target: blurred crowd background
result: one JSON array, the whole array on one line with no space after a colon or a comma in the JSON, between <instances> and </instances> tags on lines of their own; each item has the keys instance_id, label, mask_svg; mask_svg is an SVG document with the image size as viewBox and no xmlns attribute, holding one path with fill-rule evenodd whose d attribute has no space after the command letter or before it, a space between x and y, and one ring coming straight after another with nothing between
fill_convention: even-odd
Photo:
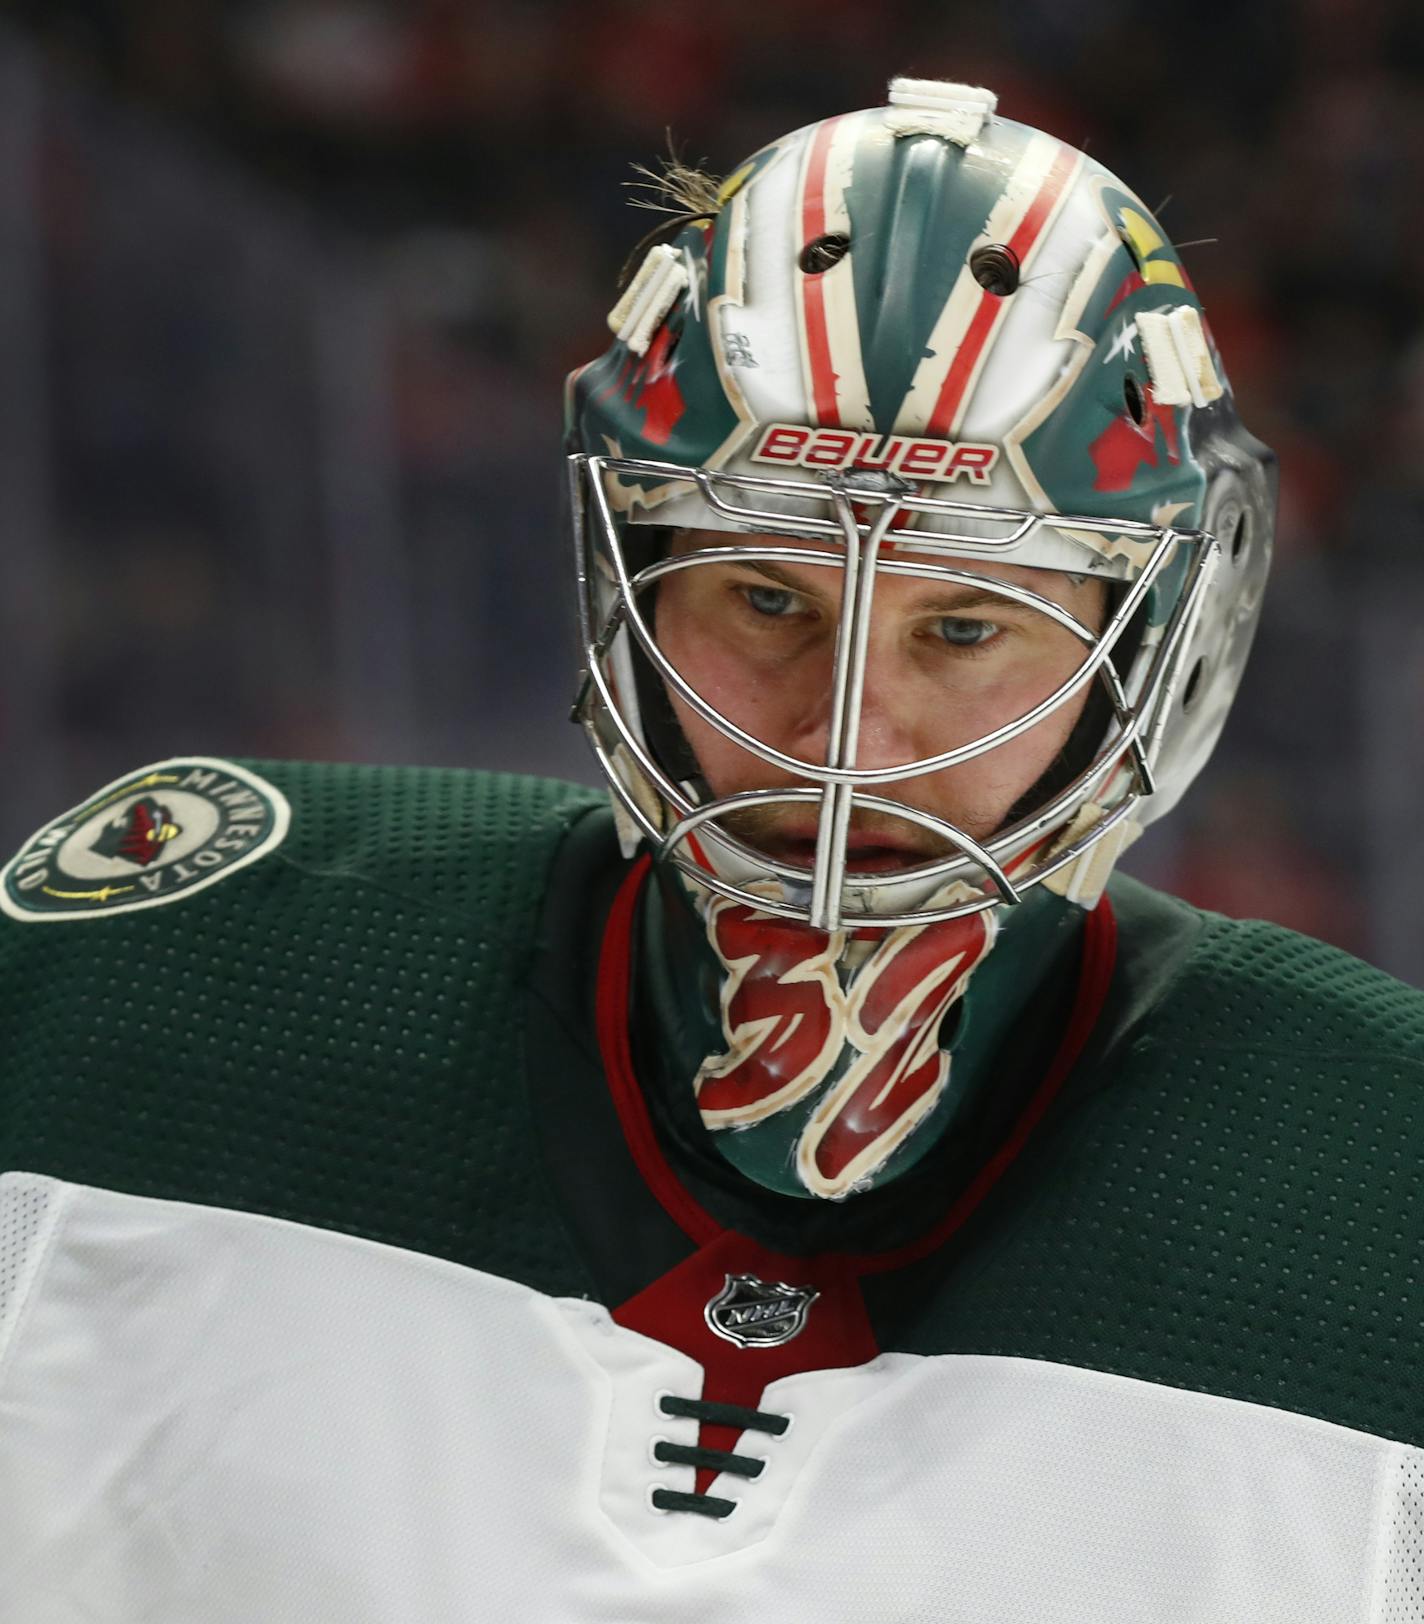
<instances>
[{"instance_id":1,"label":"blurred crowd background","mask_svg":"<svg viewBox=\"0 0 1424 1624\"><path fill-rule=\"evenodd\" d=\"M627 207L630 166L668 149L722 172L775 134L833 111L878 103L893 72L985 83L1003 111L1089 148L1164 213L1201 290L1247 422L1283 460L1279 559L1256 654L1218 757L1181 810L1141 844L1126 865L1206 906L1282 920L1424 983L1424 7L1371 0L1015 0L1015 4L826 0L12 0L0 4L0 750L6 767L0 837L6 847L119 771L175 751L485 765L590 778L580 738L565 722L576 658L561 506L560 387L564 372L603 348L616 270L649 219Z\"/></svg>"}]
</instances>

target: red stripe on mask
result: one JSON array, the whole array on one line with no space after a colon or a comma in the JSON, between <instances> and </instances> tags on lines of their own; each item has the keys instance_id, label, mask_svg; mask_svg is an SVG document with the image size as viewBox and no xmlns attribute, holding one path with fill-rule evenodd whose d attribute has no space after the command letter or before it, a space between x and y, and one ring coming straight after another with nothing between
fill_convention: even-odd
<instances>
[{"instance_id":1,"label":"red stripe on mask","mask_svg":"<svg viewBox=\"0 0 1424 1624\"><path fill-rule=\"evenodd\" d=\"M818 424L839 427L840 421L836 393L836 376L832 362L822 280L824 272L803 273L803 303L808 358L812 385L812 403ZM824 192L828 153L835 127L844 115L839 115L821 123L813 139L808 162L802 205L803 247L827 233Z\"/></svg>"},{"instance_id":2,"label":"red stripe on mask","mask_svg":"<svg viewBox=\"0 0 1424 1624\"><path fill-rule=\"evenodd\" d=\"M986 344L1006 304L1002 297L985 290L945 379L925 433L934 436L949 436L955 423L968 386ZM1077 153L1061 143L1035 198L1007 246L1021 265L1026 263L1077 162Z\"/></svg>"}]
</instances>

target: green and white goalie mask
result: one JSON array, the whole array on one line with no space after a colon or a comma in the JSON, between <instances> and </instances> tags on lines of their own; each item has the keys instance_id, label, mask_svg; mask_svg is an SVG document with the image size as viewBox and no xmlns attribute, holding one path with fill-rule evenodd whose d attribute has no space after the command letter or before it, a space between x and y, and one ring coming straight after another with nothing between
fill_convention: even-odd
<instances>
[{"instance_id":1,"label":"green and white goalie mask","mask_svg":"<svg viewBox=\"0 0 1424 1624\"><path fill-rule=\"evenodd\" d=\"M1051 137L996 116L986 91L899 79L887 107L826 119L761 150L724 183L704 211L647 252L610 318L618 338L606 354L570 378L568 408L587 682L581 713L623 813L660 855L710 890L822 928L920 923L1009 901L1041 881L1091 897L1130 831L1169 810L1206 759L1229 709L1255 623L1270 548L1274 485L1269 454L1243 430L1186 270L1144 205L1102 166ZM1013 716L959 737L920 759L864 761L860 710L872 623L885 578L913 573L934 590L986 593L1054 620L1079 651L1071 669ZM840 623L824 692L804 699L826 713L813 754L785 749L697 688L658 643L657 588L673 573L737 562L836 571ZM924 781L1008 746L1068 705L1104 723L1047 777L1044 797L979 838L925 808ZM675 725L675 703L765 767L734 794L714 794ZM858 872L851 835L859 813L904 820L921 863ZM1040 569L1110 583L1095 626L1028 584ZM814 849L790 862L748 837L771 804L796 808L795 827L815 830Z\"/></svg>"},{"instance_id":2,"label":"green and white goalie mask","mask_svg":"<svg viewBox=\"0 0 1424 1624\"><path fill-rule=\"evenodd\" d=\"M766 146L721 184L684 187L685 211L639 259L610 316L614 345L568 380L566 409L584 658L578 713L609 781L629 849L642 840L699 894L847 942L982 914L987 946L1035 888L1091 908L1127 840L1174 805L1211 752L1236 689L1257 618L1271 545L1275 486L1272 455L1244 430L1188 273L1145 204L1101 165L1053 137L996 115L993 95L970 86L896 79L887 106L826 119ZM770 622L813 604L822 657L766 664L753 681L724 683L686 634L684 606L720 602L716 581ZM944 638L953 655L915 688L917 725L888 730L875 715L878 649L895 628ZM1054 748L993 823L950 814L978 781L1050 739ZM973 643L1002 626L1053 657L1027 663L1010 684L976 675Z\"/></svg>"}]
</instances>

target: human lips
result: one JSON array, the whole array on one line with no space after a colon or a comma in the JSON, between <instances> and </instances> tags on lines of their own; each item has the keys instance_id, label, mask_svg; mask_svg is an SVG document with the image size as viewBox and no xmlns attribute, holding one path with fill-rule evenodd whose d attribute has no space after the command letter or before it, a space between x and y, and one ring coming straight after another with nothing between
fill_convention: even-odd
<instances>
[{"instance_id":1,"label":"human lips","mask_svg":"<svg viewBox=\"0 0 1424 1624\"><path fill-rule=\"evenodd\" d=\"M846 842L846 867L850 873L882 873L916 867L948 854L948 844L927 834L921 839L907 832L883 830L859 830L852 828ZM818 841L813 827L777 828L760 836L756 843L771 856L794 867L810 868L815 858Z\"/></svg>"}]
</instances>

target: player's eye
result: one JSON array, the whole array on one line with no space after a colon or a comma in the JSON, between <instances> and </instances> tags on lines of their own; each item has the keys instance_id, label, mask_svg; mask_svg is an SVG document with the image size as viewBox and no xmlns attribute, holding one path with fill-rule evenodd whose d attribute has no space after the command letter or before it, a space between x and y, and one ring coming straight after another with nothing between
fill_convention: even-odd
<instances>
[{"instance_id":1,"label":"player's eye","mask_svg":"<svg viewBox=\"0 0 1424 1624\"><path fill-rule=\"evenodd\" d=\"M938 632L945 642L956 648L973 648L987 643L995 637L1001 629L998 624L985 620L946 615L938 623Z\"/></svg>"},{"instance_id":2,"label":"player's eye","mask_svg":"<svg viewBox=\"0 0 1424 1624\"><path fill-rule=\"evenodd\" d=\"M787 589L763 586L747 586L744 590L745 599L757 613L769 617L782 617L792 612L798 604L798 595Z\"/></svg>"}]
</instances>

